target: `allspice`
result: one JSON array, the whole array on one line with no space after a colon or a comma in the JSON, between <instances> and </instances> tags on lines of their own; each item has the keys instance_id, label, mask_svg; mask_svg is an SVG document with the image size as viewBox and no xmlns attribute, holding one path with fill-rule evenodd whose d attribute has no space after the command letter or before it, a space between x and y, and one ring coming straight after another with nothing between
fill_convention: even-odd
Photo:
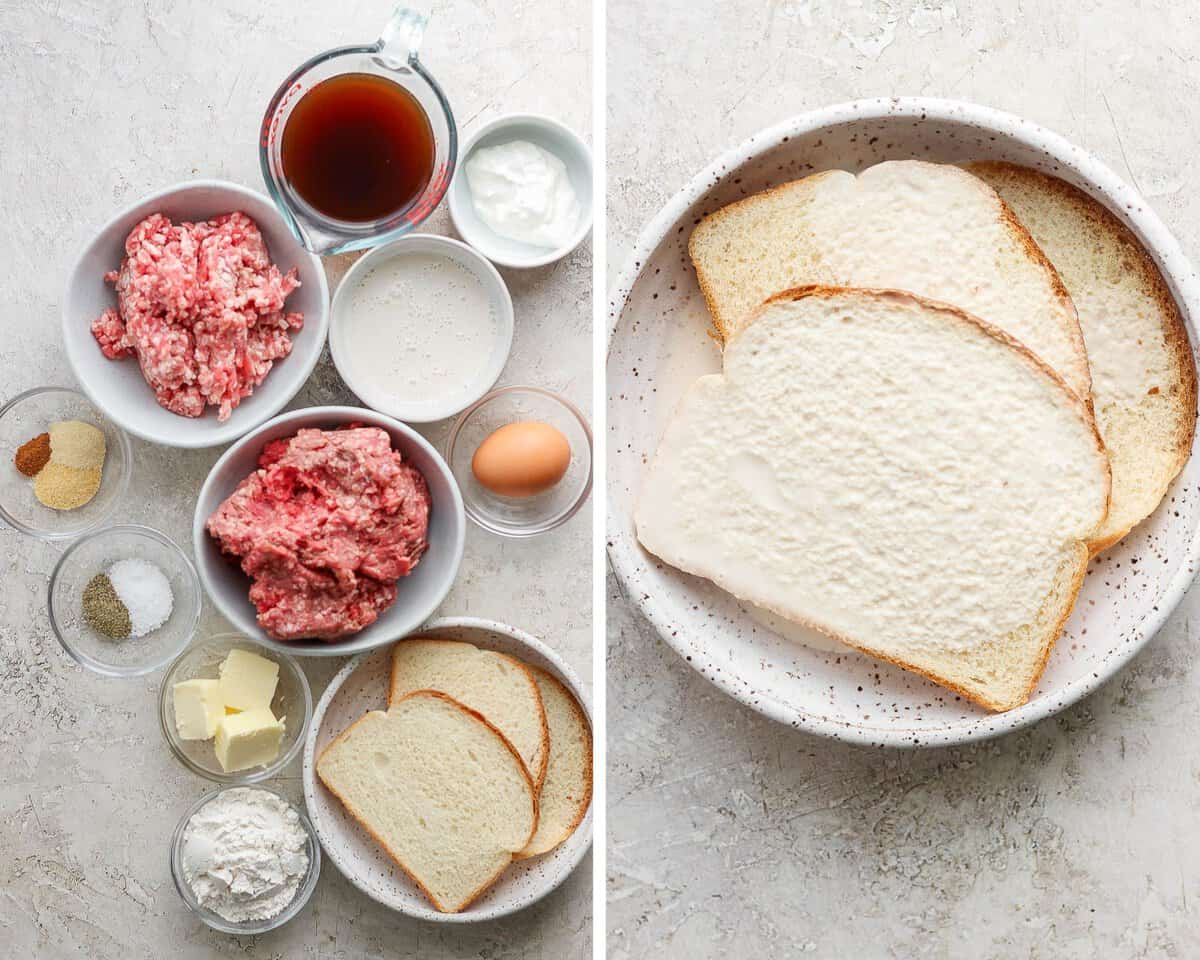
<instances>
[{"instance_id":1,"label":"allspice","mask_svg":"<svg viewBox=\"0 0 1200 960\"><path fill-rule=\"evenodd\" d=\"M35 477L49 461L51 452L50 439L50 433L43 432L19 447L14 458L14 464L21 473L28 477Z\"/></svg>"}]
</instances>

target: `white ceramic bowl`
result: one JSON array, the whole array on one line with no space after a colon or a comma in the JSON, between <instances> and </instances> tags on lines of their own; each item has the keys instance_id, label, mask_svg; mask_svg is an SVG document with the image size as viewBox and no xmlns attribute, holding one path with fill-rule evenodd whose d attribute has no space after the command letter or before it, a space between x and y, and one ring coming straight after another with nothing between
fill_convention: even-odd
<instances>
[{"instance_id":1,"label":"white ceramic bowl","mask_svg":"<svg viewBox=\"0 0 1200 960\"><path fill-rule=\"evenodd\" d=\"M514 331L514 314L512 300L504 280L488 260L462 242L441 236L420 234L410 235L378 247L358 260L345 275L335 293L331 310L330 343L331 354L339 374L354 393L371 408L405 422L428 423L454 416L488 392L499 377L508 359ZM372 383L356 368L350 344L355 328L352 295L354 288L366 273L397 259L414 255L427 255L453 261L474 275L482 286L493 308L498 327L487 358L474 382L462 383L446 380L444 393L416 402L405 402ZM425 322L427 318L406 313L400 306L396 313L397 344L403 344L406 330ZM421 364L415 345L410 363Z\"/></svg>"},{"instance_id":2,"label":"white ceramic bowl","mask_svg":"<svg viewBox=\"0 0 1200 960\"><path fill-rule=\"evenodd\" d=\"M707 581L682 574L641 550L633 531L632 511L649 458L679 397L695 376L720 370L720 353L706 333L711 324L685 249L693 225L702 216L734 200L776 184L828 168L860 169L887 159L919 158L950 163L985 158L1025 164L1066 179L1106 205L1134 231L1154 257L1184 315L1194 345L1200 282L1174 239L1144 200L1095 157L1053 133L1014 116L972 104L922 98L884 98L843 104L809 113L766 130L725 153L694 178L646 227L613 291L608 365L610 554L616 574L659 632L696 670L725 691L769 717L810 732L862 743L907 746L957 743L989 737L1026 726L1079 700L1117 672L1164 622L1192 581L1200 550L1200 457L1194 455L1157 512L1122 542L1093 561L1073 613L1028 704L1003 714L989 714L922 678L847 650L819 650L785 638L753 617L742 605Z\"/></svg>"},{"instance_id":3,"label":"white ceramic bowl","mask_svg":"<svg viewBox=\"0 0 1200 960\"><path fill-rule=\"evenodd\" d=\"M533 268L553 263L574 250L590 232L593 218L592 195L592 161L590 149L570 128L548 117L534 114L508 114L492 120L470 135L460 152L460 162L448 194L450 215L456 230L464 240L496 264L517 268ZM580 217L576 230L566 244L554 249L534 246L500 236L477 217L464 171L473 151L480 147L497 145L517 140L528 141L557 156L564 164L580 205Z\"/></svg>"},{"instance_id":4,"label":"white ceramic bowl","mask_svg":"<svg viewBox=\"0 0 1200 960\"><path fill-rule=\"evenodd\" d=\"M101 227L79 255L71 271L64 296L62 320L66 357L85 394L113 421L135 436L161 445L185 448L204 448L230 442L275 415L299 391L320 357L328 326L328 291L322 262L296 242L270 199L248 188L224 181L202 180L178 184L150 194L122 210ZM126 237L137 223L156 211L175 221L196 221L239 209L257 222L269 249L271 260L284 272L296 266L301 284L286 300L286 309L304 313L304 328L293 335L291 355L275 363L261 385L221 424L213 407L196 419L173 414L158 404L134 357L112 362L104 357L89 329L92 320L117 303L113 287L102 279L106 272L120 268Z\"/></svg>"},{"instance_id":5,"label":"white ceramic bowl","mask_svg":"<svg viewBox=\"0 0 1200 960\"><path fill-rule=\"evenodd\" d=\"M512 863L492 887L460 914L444 914L435 910L421 891L331 794L315 775L315 761L325 747L368 710L385 708L390 677L390 649L381 649L353 659L333 678L317 706L303 752L303 778L306 806L325 853L354 885L377 902L408 916L444 923L468 923L496 919L531 905L555 889L574 870L590 847L592 838L592 809L565 843L544 855ZM437 619L422 630L420 634L465 641L504 653L551 671L574 695L592 721L589 704L574 673L550 647L521 630L493 621L467 617Z\"/></svg>"},{"instance_id":6,"label":"white ceramic bowl","mask_svg":"<svg viewBox=\"0 0 1200 960\"><path fill-rule=\"evenodd\" d=\"M344 656L381 646L416 629L433 614L447 594L457 574L463 553L466 521L461 494L443 458L418 432L380 413L356 407L327 406L293 411L275 418L232 445L214 465L199 492L193 522L193 549L202 585L221 613L244 635L272 649L298 656ZM232 559L222 554L217 543L204 529L208 518L245 477L254 471L263 446L274 440L294 436L300 428L334 428L352 423L383 428L391 437L393 446L424 475L431 497L428 533L429 547L411 574L397 581L397 600L373 623L357 633L336 641L277 641L267 636L257 623L255 608L247 596L251 583Z\"/></svg>"}]
</instances>

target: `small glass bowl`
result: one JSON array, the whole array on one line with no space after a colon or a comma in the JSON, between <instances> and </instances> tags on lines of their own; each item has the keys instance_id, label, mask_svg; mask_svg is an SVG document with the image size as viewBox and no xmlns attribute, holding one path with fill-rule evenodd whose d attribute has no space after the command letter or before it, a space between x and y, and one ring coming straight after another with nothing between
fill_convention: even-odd
<instances>
[{"instance_id":1,"label":"small glass bowl","mask_svg":"<svg viewBox=\"0 0 1200 960\"><path fill-rule=\"evenodd\" d=\"M530 537L549 531L570 519L587 500L592 486L592 432L582 413L570 402L548 390L530 386L509 386L492 391L464 411L453 426L446 442L446 460L461 490L467 515L478 525L498 535L514 538ZM554 426L566 436L571 449L571 460L565 475L553 488L533 497L515 498L500 496L484 488L473 475L471 461L479 445L496 429L513 421L541 421Z\"/></svg>"},{"instance_id":2,"label":"small glass bowl","mask_svg":"<svg viewBox=\"0 0 1200 960\"><path fill-rule=\"evenodd\" d=\"M76 391L58 387L43 387L27 391L11 399L0 409L0 518L21 532L50 541L72 539L99 525L108 517L127 491L132 459L130 442L126 433L102 415L88 399ZM75 419L95 425L105 434L106 452L99 490L88 503L76 509L61 511L44 506L34 495L34 478L23 475L12 461L20 446L49 429L52 422Z\"/></svg>"},{"instance_id":3,"label":"small glass bowl","mask_svg":"<svg viewBox=\"0 0 1200 960\"><path fill-rule=\"evenodd\" d=\"M171 664L163 679L159 696L160 726L165 740L176 758L189 770L212 781L228 785L244 785L258 782L278 774L299 753L312 717L313 705L309 681L295 658L262 645L239 634L227 633L215 635L191 646ZM279 678L271 708L274 715L283 719L285 729L278 758L270 764L228 773L221 769L212 740L184 740L179 737L175 721L173 689L175 683L198 678L217 679L220 664L234 648L245 650L276 662L279 666Z\"/></svg>"},{"instance_id":4,"label":"small glass bowl","mask_svg":"<svg viewBox=\"0 0 1200 960\"><path fill-rule=\"evenodd\" d=\"M184 874L183 863L184 833L191 818L210 802L231 789L247 789L244 784L219 789L204 795L188 809L173 832L170 849L170 869L176 888L184 902L198 918L211 928L221 932L238 935L251 935L264 933L282 926L298 914L309 900L316 886L321 866L320 846L313 826L303 809L275 790L257 785L248 789L261 790L277 795L295 809L307 835L306 851L309 858L308 870L291 903L278 914L268 919L233 923L199 904Z\"/></svg>"},{"instance_id":5,"label":"small glass bowl","mask_svg":"<svg viewBox=\"0 0 1200 960\"><path fill-rule=\"evenodd\" d=\"M49 581L48 601L50 625L65 651L83 666L99 674L114 677L137 677L160 669L187 646L199 623L202 604L200 582L191 561L171 539L148 527L136 525L115 525L87 534L66 548L52 572ZM82 613L82 595L89 581L118 560L138 558L156 565L169 580L173 597L172 611L166 623L142 637L117 640L106 637L88 624Z\"/></svg>"}]
</instances>

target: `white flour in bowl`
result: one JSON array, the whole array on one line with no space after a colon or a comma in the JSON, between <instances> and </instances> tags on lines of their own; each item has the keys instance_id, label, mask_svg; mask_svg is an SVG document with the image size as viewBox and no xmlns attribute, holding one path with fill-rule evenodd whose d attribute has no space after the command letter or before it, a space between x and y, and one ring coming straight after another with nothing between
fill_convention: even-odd
<instances>
[{"instance_id":1,"label":"white flour in bowl","mask_svg":"<svg viewBox=\"0 0 1200 960\"><path fill-rule=\"evenodd\" d=\"M232 923L269 919L279 914L291 903L308 870L307 834L294 807L270 791L245 787L225 791L194 814L185 828L182 859L184 877L200 904Z\"/></svg>"}]
</instances>

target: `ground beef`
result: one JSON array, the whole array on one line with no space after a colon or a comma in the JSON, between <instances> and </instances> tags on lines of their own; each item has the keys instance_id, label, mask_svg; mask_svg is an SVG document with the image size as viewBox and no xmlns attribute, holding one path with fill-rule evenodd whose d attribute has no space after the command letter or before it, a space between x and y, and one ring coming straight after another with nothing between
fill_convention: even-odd
<instances>
[{"instance_id":1,"label":"ground beef","mask_svg":"<svg viewBox=\"0 0 1200 960\"><path fill-rule=\"evenodd\" d=\"M242 482L208 519L206 527L225 552L238 558L242 570L254 581L248 594L258 611L258 623L272 637L283 640L314 638L333 640L363 629L396 600L396 580L412 571L425 551L430 498L424 476L393 450L387 432L375 427L354 427L341 430L302 429L294 437L269 443L259 457L259 468Z\"/></svg>"},{"instance_id":2,"label":"ground beef","mask_svg":"<svg viewBox=\"0 0 1200 960\"><path fill-rule=\"evenodd\" d=\"M121 269L106 274L105 280L115 284L119 305L92 321L91 330L104 355L113 361L136 355L143 374L161 406L181 416L199 417L209 405L217 407L219 421L227 420L233 409L261 383L276 360L287 356L292 348L291 333L303 327L302 313L283 313L284 299L300 285L295 268L284 274L270 261L266 245L255 222L242 212L232 212L205 222L175 224L159 213L140 222L127 237Z\"/></svg>"}]
</instances>

